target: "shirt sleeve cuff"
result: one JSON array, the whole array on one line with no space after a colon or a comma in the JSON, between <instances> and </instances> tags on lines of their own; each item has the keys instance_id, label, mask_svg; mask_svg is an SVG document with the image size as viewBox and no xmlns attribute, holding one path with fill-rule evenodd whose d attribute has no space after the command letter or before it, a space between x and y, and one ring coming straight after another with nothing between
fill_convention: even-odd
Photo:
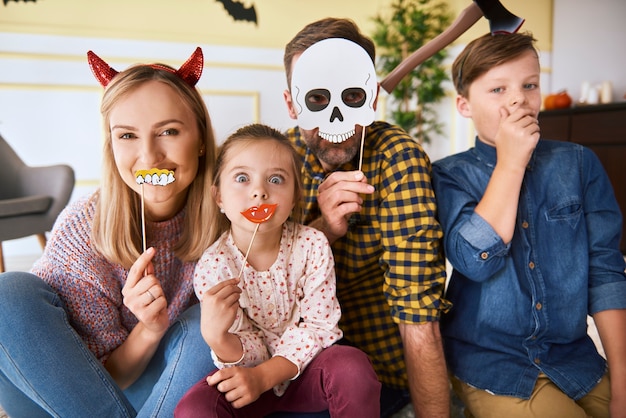
<instances>
[{"instance_id":1,"label":"shirt sleeve cuff","mask_svg":"<svg viewBox=\"0 0 626 418\"><path fill-rule=\"evenodd\" d=\"M484 260L490 256L507 253L511 244L504 244L501 238L487 221L483 219L480 215L473 213L468 221L459 230L459 235L473 247L479 251L478 256Z\"/></svg>"},{"instance_id":2,"label":"shirt sleeve cuff","mask_svg":"<svg viewBox=\"0 0 626 418\"><path fill-rule=\"evenodd\" d=\"M613 309L626 309L626 281L619 281L604 284L590 289L589 304L589 314L592 315L601 311Z\"/></svg>"},{"instance_id":3,"label":"shirt sleeve cuff","mask_svg":"<svg viewBox=\"0 0 626 418\"><path fill-rule=\"evenodd\" d=\"M237 361L233 362L224 362L217 356L213 350L211 350L211 356L213 361L215 365L218 369L221 369L238 365L244 360L246 353L245 347L243 347L242 354L242 356Z\"/></svg>"}]
</instances>

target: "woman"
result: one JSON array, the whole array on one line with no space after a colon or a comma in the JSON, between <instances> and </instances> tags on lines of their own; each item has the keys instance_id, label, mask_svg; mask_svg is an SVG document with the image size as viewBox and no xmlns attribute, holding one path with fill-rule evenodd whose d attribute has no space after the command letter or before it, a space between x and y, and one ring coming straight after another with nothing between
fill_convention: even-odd
<instances>
[{"instance_id":1,"label":"woman","mask_svg":"<svg viewBox=\"0 0 626 418\"><path fill-rule=\"evenodd\" d=\"M96 192L69 205L57 220L43 255L33 266L31 273L11 272L0 275L0 404L12 418L45 416L96 417L172 416L176 404L187 389L213 369L209 350L199 331L199 310L192 283L194 267L202 253L216 237L209 221L216 215L210 192L215 155L215 142L209 116L201 96L195 86L202 72L202 51L198 48L189 60L177 70L165 65L137 65L118 73L90 51L87 56L94 74L105 89L101 106L105 135L101 187ZM136 174L154 168L168 172L174 181L166 185L138 184Z\"/></svg>"}]
</instances>

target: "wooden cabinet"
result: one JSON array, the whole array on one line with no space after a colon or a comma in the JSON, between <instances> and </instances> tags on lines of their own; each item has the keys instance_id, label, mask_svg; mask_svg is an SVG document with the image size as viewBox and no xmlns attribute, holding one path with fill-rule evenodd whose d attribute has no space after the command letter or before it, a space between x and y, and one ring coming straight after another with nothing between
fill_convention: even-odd
<instances>
[{"instance_id":1,"label":"wooden cabinet","mask_svg":"<svg viewBox=\"0 0 626 418\"><path fill-rule=\"evenodd\" d=\"M626 216L626 102L601 105L591 105L559 110L545 111L540 113L539 120L542 138L575 142L586 146L594 151L602 163L610 179L623 216ZM622 228L622 237L620 247L622 253L626 254L626 219Z\"/></svg>"}]
</instances>

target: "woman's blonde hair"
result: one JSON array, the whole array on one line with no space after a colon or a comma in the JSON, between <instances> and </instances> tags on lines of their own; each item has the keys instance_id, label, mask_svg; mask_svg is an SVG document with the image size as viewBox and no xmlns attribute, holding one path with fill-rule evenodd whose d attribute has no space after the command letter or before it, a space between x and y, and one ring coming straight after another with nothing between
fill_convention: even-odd
<instances>
[{"instance_id":1,"label":"woman's blonde hair","mask_svg":"<svg viewBox=\"0 0 626 418\"><path fill-rule=\"evenodd\" d=\"M230 151L233 146L237 144L246 144L261 140L272 141L290 153L292 162L291 169L294 176L294 207L290 219L294 222L301 223L303 219L303 207L302 203L303 189L302 180L300 175L302 163L298 154L286 136L277 130L269 126L262 124L251 124L243 127L232 133L220 147L213 174L213 185L217 190L223 169L229 157L231 159ZM222 233L229 229L230 223L223 213L216 222L216 227ZM214 198L213 202L216 211L219 209Z\"/></svg>"},{"instance_id":2,"label":"woman's blonde hair","mask_svg":"<svg viewBox=\"0 0 626 418\"><path fill-rule=\"evenodd\" d=\"M109 120L111 111L119 101L148 81L156 80L169 86L179 95L181 104L194 113L202 145L205 151L199 158L198 172L187 191L186 211L182 235L174 247L176 256L183 261L196 261L207 247L218 237L213 220L219 217L211 193L212 175L216 157L216 145L212 126L206 106L198 90L190 85L177 75L164 69L147 65L136 65L117 74L104 92L101 107L101 113L103 120L104 136L102 178L100 190L93 196L97 200L92 233L93 247L107 259L128 268L134 263L142 252L141 216L140 196L125 184L119 173L114 160Z\"/></svg>"}]
</instances>

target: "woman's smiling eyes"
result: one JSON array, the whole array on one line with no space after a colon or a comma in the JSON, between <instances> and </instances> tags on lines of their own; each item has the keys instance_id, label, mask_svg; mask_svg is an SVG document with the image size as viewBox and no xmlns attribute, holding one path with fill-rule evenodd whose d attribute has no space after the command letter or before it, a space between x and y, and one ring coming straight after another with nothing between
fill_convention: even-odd
<instances>
[{"instance_id":1,"label":"woman's smiling eyes","mask_svg":"<svg viewBox=\"0 0 626 418\"><path fill-rule=\"evenodd\" d=\"M162 136L168 136L177 135L179 134L179 130L175 128L170 128L165 130L159 135Z\"/></svg>"},{"instance_id":2,"label":"woman's smiling eyes","mask_svg":"<svg viewBox=\"0 0 626 418\"><path fill-rule=\"evenodd\" d=\"M119 134L119 139L132 139L136 138L136 135L132 133L125 133L120 135Z\"/></svg>"},{"instance_id":3,"label":"woman's smiling eyes","mask_svg":"<svg viewBox=\"0 0 626 418\"><path fill-rule=\"evenodd\" d=\"M157 136L177 136L180 132L180 130L175 128L169 128L160 132ZM138 137L134 132L125 132L121 134L118 134L117 138L127 140L139 138Z\"/></svg>"}]
</instances>

